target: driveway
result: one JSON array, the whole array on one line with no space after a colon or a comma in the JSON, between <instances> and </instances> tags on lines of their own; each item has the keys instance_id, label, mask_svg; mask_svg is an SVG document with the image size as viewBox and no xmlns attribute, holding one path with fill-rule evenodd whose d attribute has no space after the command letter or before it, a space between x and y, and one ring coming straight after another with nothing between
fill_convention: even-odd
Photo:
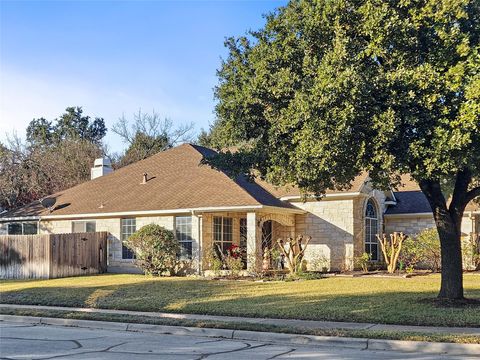
<instances>
[{"instance_id":1,"label":"driveway","mask_svg":"<svg viewBox=\"0 0 480 360\"><path fill-rule=\"evenodd\" d=\"M164 360L177 359L246 359L250 360L261 359L296 359L366 359L370 360L391 359L419 359L423 360L444 359L470 359L464 356L444 356L409 353L346 349L335 347L292 346L288 345L270 344L262 342L207 338L191 336L161 335L147 333L89 329L46 325L34 325L4 322L0 322L0 359L103 359L107 360L140 359L160 359Z\"/></svg>"}]
</instances>

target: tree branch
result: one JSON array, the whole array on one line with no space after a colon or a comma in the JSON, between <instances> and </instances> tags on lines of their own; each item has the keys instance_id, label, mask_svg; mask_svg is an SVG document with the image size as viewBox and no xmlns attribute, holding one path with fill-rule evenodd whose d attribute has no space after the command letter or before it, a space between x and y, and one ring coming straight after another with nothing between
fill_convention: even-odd
<instances>
[{"instance_id":1,"label":"tree branch","mask_svg":"<svg viewBox=\"0 0 480 360\"><path fill-rule=\"evenodd\" d=\"M467 204L471 201L477 197L480 197L480 186L478 187L471 189L473 190L468 191L465 197L467 201L466 204Z\"/></svg>"},{"instance_id":2,"label":"tree branch","mask_svg":"<svg viewBox=\"0 0 480 360\"><path fill-rule=\"evenodd\" d=\"M463 213L465 207L469 201L467 201L466 196L468 189L468 187L472 180L471 171L467 168L458 171L456 175L455 185L453 193L451 202L449 208L450 211L454 210L456 214Z\"/></svg>"}]
</instances>

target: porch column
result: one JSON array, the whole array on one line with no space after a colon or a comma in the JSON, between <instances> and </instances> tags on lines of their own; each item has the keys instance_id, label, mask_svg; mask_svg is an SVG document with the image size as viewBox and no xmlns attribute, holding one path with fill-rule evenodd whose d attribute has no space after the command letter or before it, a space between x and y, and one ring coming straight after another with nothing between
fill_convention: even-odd
<instances>
[{"instance_id":1,"label":"porch column","mask_svg":"<svg viewBox=\"0 0 480 360\"><path fill-rule=\"evenodd\" d=\"M247 268L249 271L256 272L261 271L261 265L262 261L261 256L262 252L261 245L261 232L260 227L258 224L259 219L258 215L254 212L248 212L247 215Z\"/></svg>"},{"instance_id":2,"label":"porch column","mask_svg":"<svg viewBox=\"0 0 480 360\"><path fill-rule=\"evenodd\" d=\"M202 235L201 228L202 217L192 212L192 240L193 238L192 245L192 269L195 269L199 273L201 273L201 261L202 257L201 248L201 239Z\"/></svg>"}]
</instances>

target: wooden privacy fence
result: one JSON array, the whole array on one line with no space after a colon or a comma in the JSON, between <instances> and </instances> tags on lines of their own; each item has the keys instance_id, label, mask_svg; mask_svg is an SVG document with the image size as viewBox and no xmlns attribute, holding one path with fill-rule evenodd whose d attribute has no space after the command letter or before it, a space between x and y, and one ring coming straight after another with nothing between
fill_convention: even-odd
<instances>
[{"instance_id":1,"label":"wooden privacy fence","mask_svg":"<svg viewBox=\"0 0 480 360\"><path fill-rule=\"evenodd\" d=\"M38 235L0 235L0 279L43 279L95 274L105 272L107 267L107 232L97 232L93 233L52 234Z\"/></svg>"}]
</instances>

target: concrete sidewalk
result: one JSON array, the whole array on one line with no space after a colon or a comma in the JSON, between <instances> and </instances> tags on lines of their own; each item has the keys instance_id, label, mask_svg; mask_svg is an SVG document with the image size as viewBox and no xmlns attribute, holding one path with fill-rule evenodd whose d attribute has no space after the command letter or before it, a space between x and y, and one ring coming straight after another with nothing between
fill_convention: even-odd
<instances>
[{"instance_id":1,"label":"concrete sidewalk","mask_svg":"<svg viewBox=\"0 0 480 360\"><path fill-rule=\"evenodd\" d=\"M124 315L142 316L156 318L191 320L214 321L236 323L250 323L301 328L308 329L338 329L361 330L393 331L423 333L450 334L456 334L480 336L480 328L462 327L445 327L413 326L365 323L319 321L287 319L256 318L206 315L153 312L102 309L90 308L77 308L67 307L45 306L6 304L0 304L0 309L58 310L63 311L93 313Z\"/></svg>"}]
</instances>

